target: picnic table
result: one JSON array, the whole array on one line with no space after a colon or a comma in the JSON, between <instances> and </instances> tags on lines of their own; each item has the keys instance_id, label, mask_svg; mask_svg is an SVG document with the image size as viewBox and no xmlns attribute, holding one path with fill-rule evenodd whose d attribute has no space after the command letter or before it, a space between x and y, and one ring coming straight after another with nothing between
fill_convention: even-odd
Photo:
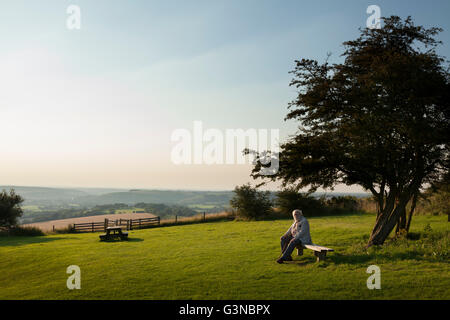
<instances>
[{"instance_id":1,"label":"picnic table","mask_svg":"<svg viewBox=\"0 0 450 320\"><path fill-rule=\"evenodd\" d=\"M101 241L106 240L112 240L120 238L120 240L127 240L128 238L128 234L127 232L123 232L121 227L119 226L115 226L113 227L107 227L106 229L106 233L99 236Z\"/></svg>"}]
</instances>

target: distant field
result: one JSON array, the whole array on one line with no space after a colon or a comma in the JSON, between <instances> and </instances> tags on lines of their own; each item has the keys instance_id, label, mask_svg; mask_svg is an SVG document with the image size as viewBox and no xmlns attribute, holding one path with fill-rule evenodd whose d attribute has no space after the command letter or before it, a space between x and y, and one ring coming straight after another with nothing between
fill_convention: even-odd
<instances>
[{"instance_id":1,"label":"distant field","mask_svg":"<svg viewBox=\"0 0 450 320\"><path fill-rule=\"evenodd\" d=\"M32 226L40 228L43 232L51 231L55 226L55 229L61 229L65 228L70 224L78 223L97 222L101 222L105 219L115 220L118 219L140 219L145 218L154 217L155 215L148 213L124 213L122 214L110 214L90 216L74 218L57 220L48 221L28 224L24 224L23 226Z\"/></svg>"},{"instance_id":2,"label":"distant field","mask_svg":"<svg viewBox=\"0 0 450 320\"><path fill-rule=\"evenodd\" d=\"M350 215L344 216L309 218L313 242L336 249L324 262L316 263L313 253L307 249L302 257L293 256L295 261L280 265L274 262L279 255L279 238L291 224L290 220L251 222L215 222L129 231L130 240L122 242L100 242L97 234L63 234L40 237L0 237L0 299L450 299L449 226L446 216L414 216L412 230L415 240L389 240L385 247L363 249L375 219L373 215ZM70 265L78 265L81 269L81 290L68 290L66 286L66 268ZM369 265L378 265L381 270L381 290L369 290L366 285L368 275L366 271Z\"/></svg>"},{"instance_id":3,"label":"distant field","mask_svg":"<svg viewBox=\"0 0 450 320\"><path fill-rule=\"evenodd\" d=\"M22 206L22 208L24 211L37 212L41 211L42 210L38 207L40 206L32 205L28 205L26 206Z\"/></svg>"}]
</instances>

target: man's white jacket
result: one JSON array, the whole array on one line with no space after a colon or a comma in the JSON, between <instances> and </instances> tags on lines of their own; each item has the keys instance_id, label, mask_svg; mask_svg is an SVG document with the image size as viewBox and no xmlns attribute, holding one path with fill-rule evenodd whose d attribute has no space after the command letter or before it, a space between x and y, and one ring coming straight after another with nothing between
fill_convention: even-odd
<instances>
[{"instance_id":1,"label":"man's white jacket","mask_svg":"<svg viewBox=\"0 0 450 320\"><path fill-rule=\"evenodd\" d=\"M294 222L290 227L286 233L285 236L287 236L291 235L295 240L299 240L304 244L312 244L312 240L311 240L309 223L303 215L298 221L294 221Z\"/></svg>"}]
</instances>

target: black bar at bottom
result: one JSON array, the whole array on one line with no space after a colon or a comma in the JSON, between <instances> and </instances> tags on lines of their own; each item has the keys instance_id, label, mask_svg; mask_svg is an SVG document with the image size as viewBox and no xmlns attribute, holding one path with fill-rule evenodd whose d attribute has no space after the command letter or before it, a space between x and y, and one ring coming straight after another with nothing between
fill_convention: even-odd
<instances>
[{"instance_id":1,"label":"black bar at bottom","mask_svg":"<svg viewBox=\"0 0 450 320\"><path fill-rule=\"evenodd\" d=\"M104 317L109 316L116 318L119 316L128 317L138 314L158 315L158 318L177 319L278 319L294 316L299 319L312 316L320 318L329 317L335 318L339 315L343 315L346 319L350 318L365 319L370 315L370 317L382 316L388 309L390 317L399 316L403 318L423 310L430 310L445 309L448 305L448 301L423 301L403 300L399 301L385 300L380 301L354 300L314 300L310 301L252 300L137 300L121 301L106 300L82 301L78 300L66 301L30 300L7 300L0 302L0 308L14 310L15 315L32 310L34 314L38 313L45 314L54 309L65 310L73 317L86 315L86 311L92 316ZM60 316L59 312L55 313Z\"/></svg>"}]
</instances>

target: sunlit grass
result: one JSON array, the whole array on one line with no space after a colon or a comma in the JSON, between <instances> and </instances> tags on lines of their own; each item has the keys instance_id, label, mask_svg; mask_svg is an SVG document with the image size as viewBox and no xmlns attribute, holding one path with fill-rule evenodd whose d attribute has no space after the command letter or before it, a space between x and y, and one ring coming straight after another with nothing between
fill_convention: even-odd
<instances>
[{"instance_id":1,"label":"sunlit grass","mask_svg":"<svg viewBox=\"0 0 450 320\"><path fill-rule=\"evenodd\" d=\"M347 216L310 218L313 243L336 249L334 253L329 253L324 262L316 263L312 251L306 249L301 257L293 255L294 261L280 265L275 262L279 254L279 238L292 222L287 220L248 222L214 222L182 225L131 231L127 242L100 242L97 234L73 234L38 237L0 237L0 299L446 299L450 298L450 272L448 256L449 232L447 218L443 216L422 216L414 218L411 232L414 239L390 239L384 247L366 250L364 246L374 222L375 217L371 215L351 215ZM66 286L66 268L70 265L78 265L81 269L81 290L68 290ZM377 264L381 269L381 290L369 290L366 285L368 265Z\"/></svg>"}]
</instances>

